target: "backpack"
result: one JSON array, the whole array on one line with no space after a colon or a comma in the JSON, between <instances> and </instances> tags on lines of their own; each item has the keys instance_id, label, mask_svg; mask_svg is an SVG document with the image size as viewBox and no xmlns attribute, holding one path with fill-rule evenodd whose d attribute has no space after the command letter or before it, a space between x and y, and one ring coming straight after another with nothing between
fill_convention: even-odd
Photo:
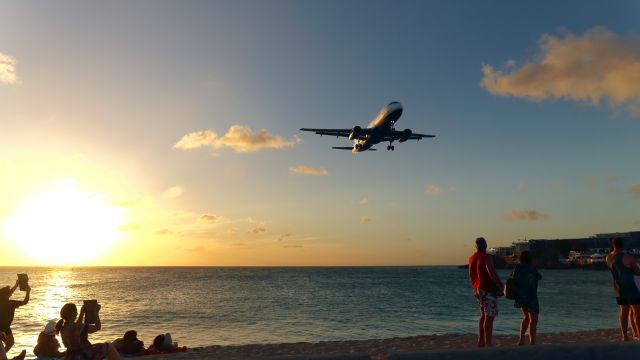
<instances>
[{"instance_id":1,"label":"backpack","mask_svg":"<svg viewBox=\"0 0 640 360\"><path fill-rule=\"evenodd\" d=\"M517 291L517 286L516 281L513 277L509 277L506 281L505 290L505 297L506 299L515 300Z\"/></svg>"}]
</instances>

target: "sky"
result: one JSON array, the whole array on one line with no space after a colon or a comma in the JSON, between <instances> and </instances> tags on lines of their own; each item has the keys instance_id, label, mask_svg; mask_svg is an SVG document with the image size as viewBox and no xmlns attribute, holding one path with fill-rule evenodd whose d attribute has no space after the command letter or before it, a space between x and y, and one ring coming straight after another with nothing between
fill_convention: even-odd
<instances>
[{"instance_id":1,"label":"sky","mask_svg":"<svg viewBox=\"0 0 640 360\"><path fill-rule=\"evenodd\" d=\"M475 237L484 236L491 247L504 246L520 239L585 237L600 233L640 230L640 8L637 1L347 1L172 1L52 2L4 1L0 19L0 247L1 265L171 265L250 266L428 265L464 263L472 252ZM349 128L368 125L383 105L400 100L405 111L395 127L438 136L433 139L397 144L393 152L380 143L376 152L354 154L329 148L350 145L349 141L301 132L298 128Z\"/></svg>"}]
</instances>

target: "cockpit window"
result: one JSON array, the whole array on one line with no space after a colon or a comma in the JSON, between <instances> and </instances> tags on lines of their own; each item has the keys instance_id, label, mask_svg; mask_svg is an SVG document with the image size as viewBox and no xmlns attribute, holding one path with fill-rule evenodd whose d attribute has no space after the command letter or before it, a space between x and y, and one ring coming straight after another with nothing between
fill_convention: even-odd
<instances>
[{"instance_id":1,"label":"cockpit window","mask_svg":"<svg viewBox=\"0 0 640 360\"><path fill-rule=\"evenodd\" d=\"M394 102L391 102L387 105L389 106L394 105L399 103L396 101L392 101Z\"/></svg>"}]
</instances>

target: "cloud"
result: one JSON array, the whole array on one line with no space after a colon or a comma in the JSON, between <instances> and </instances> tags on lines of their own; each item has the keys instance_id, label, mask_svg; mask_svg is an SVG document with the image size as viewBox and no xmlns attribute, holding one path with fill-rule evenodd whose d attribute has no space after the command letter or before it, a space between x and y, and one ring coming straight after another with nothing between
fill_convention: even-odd
<instances>
[{"instance_id":1,"label":"cloud","mask_svg":"<svg viewBox=\"0 0 640 360\"><path fill-rule=\"evenodd\" d=\"M442 192L442 188L439 186L431 184L429 184L426 189L426 193L436 196L440 195Z\"/></svg>"},{"instance_id":2,"label":"cloud","mask_svg":"<svg viewBox=\"0 0 640 360\"><path fill-rule=\"evenodd\" d=\"M634 199L639 199L640 201L640 183L633 185L630 190Z\"/></svg>"},{"instance_id":3,"label":"cloud","mask_svg":"<svg viewBox=\"0 0 640 360\"><path fill-rule=\"evenodd\" d=\"M222 216L218 215L208 214L204 214L200 216L199 219L206 222L214 222L218 221L222 219Z\"/></svg>"},{"instance_id":4,"label":"cloud","mask_svg":"<svg viewBox=\"0 0 640 360\"><path fill-rule=\"evenodd\" d=\"M620 36L602 27L595 27L585 32L582 36L569 33L562 37L545 34L540 38L538 53L534 59L526 61L519 67L514 65L499 71L490 65L482 65L483 76L481 86L491 93L496 95L520 97L536 101L551 99L563 99L588 103L597 107L604 99L613 108L623 107L633 114L640 114L640 37L636 35Z\"/></svg>"},{"instance_id":5,"label":"cloud","mask_svg":"<svg viewBox=\"0 0 640 360\"><path fill-rule=\"evenodd\" d=\"M521 211L517 210L511 210L503 215L503 219L508 221L515 220L524 220L535 221L548 219L550 216L547 214L540 212L536 210L525 210Z\"/></svg>"},{"instance_id":6,"label":"cloud","mask_svg":"<svg viewBox=\"0 0 640 360\"><path fill-rule=\"evenodd\" d=\"M162 196L162 197L171 199L176 198L182 195L184 191L182 190L184 189L178 186L175 186L170 188L163 191Z\"/></svg>"},{"instance_id":7,"label":"cloud","mask_svg":"<svg viewBox=\"0 0 640 360\"><path fill-rule=\"evenodd\" d=\"M362 216L360 220L361 225L362 224L366 224L370 223L372 219L370 217L366 216Z\"/></svg>"},{"instance_id":8,"label":"cloud","mask_svg":"<svg viewBox=\"0 0 640 360\"><path fill-rule=\"evenodd\" d=\"M303 175L320 176L324 176L328 175L328 174L327 170L321 167L320 168L309 166L304 165L300 165L295 167L289 168L289 173L293 175Z\"/></svg>"},{"instance_id":9,"label":"cloud","mask_svg":"<svg viewBox=\"0 0 640 360\"><path fill-rule=\"evenodd\" d=\"M363 197L360 201L360 204L364 205L368 203L368 199L367 197Z\"/></svg>"},{"instance_id":10,"label":"cloud","mask_svg":"<svg viewBox=\"0 0 640 360\"><path fill-rule=\"evenodd\" d=\"M300 245L291 244L287 245L284 245L283 248L301 248L304 246Z\"/></svg>"},{"instance_id":11,"label":"cloud","mask_svg":"<svg viewBox=\"0 0 640 360\"><path fill-rule=\"evenodd\" d=\"M13 85L19 83L19 79L16 74L16 67L17 61L11 56L0 53L0 83L4 83L6 84Z\"/></svg>"},{"instance_id":12,"label":"cloud","mask_svg":"<svg viewBox=\"0 0 640 360\"><path fill-rule=\"evenodd\" d=\"M266 229L263 227L259 226L249 231L249 233L254 234L258 234L266 232Z\"/></svg>"},{"instance_id":13,"label":"cloud","mask_svg":"<svg viewBox=\"0 0 640 360\"><path fill-rule=\"evenodd\" d=\"M224 136L220 137L212 130L206 130L189 133L183 136L172 148L188 150L208 146L214 149L226 148L230 148L236 152L246 153L247 152L256 152L266 148L275 149L291 148L300 142L300 138L294 135L293 139L288 139L269 133L266 129L262 129L254 133L252 129L246 126L240 125L232 125Z\"/></svg>"},{"instance_id":14,"label":"cloud","mask_svg":"<svg viewBox=\"0 0 640 360\"><path fill-rule=\"evenodd\" d=\"M287 233L282 235L278 238L278 240L276 241L280 242L284 241L292 237L294 235L291 233Z\"/></svg>"}]
</instances>

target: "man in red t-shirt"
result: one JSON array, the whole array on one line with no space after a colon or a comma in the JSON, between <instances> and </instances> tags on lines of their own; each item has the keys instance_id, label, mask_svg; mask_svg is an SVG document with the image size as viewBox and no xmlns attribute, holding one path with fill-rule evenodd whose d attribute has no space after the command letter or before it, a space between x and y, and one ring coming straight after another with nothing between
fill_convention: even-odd
<instances>
[{"instance_id":1,"label":"man in red t-shirt","mask_svg":"<svg viewBox=\"0 0 640 360\"><path fill-rule=\"evenodd\" d=\"M482 237L478 237L475 242L477 251L469 258L469 276L473 286L473 292L480 306L481 315L478 322L478 347L492 346L493 321L498 314L498 308L497 297L503 293L504 287L495 269L492 256L486 253L487 245L486 240Z\"/></svg>"}]
</instances>

